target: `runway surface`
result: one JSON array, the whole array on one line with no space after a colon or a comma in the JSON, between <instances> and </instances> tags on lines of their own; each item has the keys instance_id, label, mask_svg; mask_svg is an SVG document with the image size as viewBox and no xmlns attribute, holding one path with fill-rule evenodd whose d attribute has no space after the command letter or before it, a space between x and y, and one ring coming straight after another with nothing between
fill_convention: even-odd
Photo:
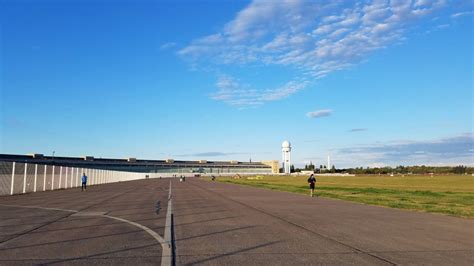
<instances>
[{"instance_id":1,"label":"runway surface","mask_svg":"<svg viewBox=\"0 0 474 266\"><path fill-rule=\"evenodd\" d=\"M1 197L0 204L0 264L62 263L87 265L94 264L156 264L161 262L161 244L144 230L127 222L114 219L109 217L122 219L140 224L149 228L163 236L168 196L169 180L142 180L138 181L91 186L84 193L80 189L74 189L40 192L24 195ZM162 209L157 214L156 205L159 200ZM27 206L30 208L14 207L4 205ZM54 208L52 209L40 209L36 207Z\"/></svg>"},{"instance_id":2,"label":"runway surface","mask_svg":"<svg viewBox=\"0 0 474 266\"><path fill-rule=\"evenodd\" d=\"M225 265L264 265L369 264L373 265L398 264L474 265L474 220L426 213L406 211L288 193L188 178L185 183L172 180L173 215L177 265L196 264ZM160 264L162 253L159 237L163 237L168 199L169 179L154 179L119 183L90 187L86 193L76 189L43 192L0 198L0 264L64 263L71 264ZM143 228L150 229L160 236L155 237Z\"/></svg>"}]
</instances>

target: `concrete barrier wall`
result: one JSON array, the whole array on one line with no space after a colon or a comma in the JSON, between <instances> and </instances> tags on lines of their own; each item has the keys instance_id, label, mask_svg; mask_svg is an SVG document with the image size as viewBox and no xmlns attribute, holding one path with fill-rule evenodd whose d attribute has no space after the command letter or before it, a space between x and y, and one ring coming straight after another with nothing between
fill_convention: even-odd
<instances>
[{"instance_id":1,"label":"concrete barrier wall","mask_svg":"<svg viewBox=\"0 0 474 266\"><path fill-rule=\"evenodd\" d=\"M85 168L80 168L52 165L31 164L20 162L8 162L0 161L0 196L7 195L21 194L42 191L73 188L80 187L82 174L85 173L88 177L87 186L127 181L151 178L162 178L173 177L172 173L167 174L127 172Z\"/></svg>"}]
</instances>

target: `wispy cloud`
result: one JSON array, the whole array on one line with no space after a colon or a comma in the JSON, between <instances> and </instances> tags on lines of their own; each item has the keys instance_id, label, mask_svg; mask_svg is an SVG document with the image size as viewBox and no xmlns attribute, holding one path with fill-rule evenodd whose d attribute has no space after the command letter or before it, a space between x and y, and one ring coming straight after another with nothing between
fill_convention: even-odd
<instances>
[{"instance_id":1,"label":"wispy cloud","mask_svg":"<svg viewBox=\"0 0 474 266\"><path fill-rule=\"evenodd\" d=\"M357 132L366 131L369 129L365 128L352 128L354 129L350 129L349 132Z\"/></svg>"},{"instance_id":2,"label":"wispy cloud","mask_svg":"<svg viewBox=\"0 0 474 266\"><path fill-rule=\"evenodd\" d=\"M323 109L325 110L321 110L310 112L309 112L305 115L308 116L310 118L318 118L330 116L333 112L331 109Z\"/></svg>"},{"instance_id":3,"label":"wispy cloud","mask_svg":"<svg viewBox=\"0 0 474 266\"><path fill-rule=\"evenodd\" d=\"M447 28L451 25L449 24L440 24L439 26L438 24L435 28L435 29L442 30Z\"/></svg>"},{"instance_id":4,"label":"wispy cloud","mask_svg":"<svg viewBox=\"0 0 474 266\"><path fill-rule=\"evenodd\" d=\"M234 78L228 75L221 75L216 82L217 91L211 95L211 98L215 100L222 101L230 105L242 108L252 106L258 106L270 101L274 101L286 98L300 90L304 89L307 86L308 82L304 80L296 80L290 81L280 87L271 89L258 90L247 84L243 84Z\"/></svg>"},{"instance_id":5,"label":"wispy cloud","mask_svg":"<svg viewBox=\"0 0 474 266\"><path fill-rule=\"evenodd\" d=\"M165 43L160 46L160 49L163 50L169 49L175 47L176 45L176 43L174 42L167 42L169 43Z\"/></svg>"},{"instance_id":6,"label":"wispy cloud","mask_svg":"<svg viewBox=\"0 0 474 266\"><path fill-rule=\"evenodd\" d=\"M454 165L459 164L474 165L474 136L470 133L460 135L436 140L424 141L412 141L394 142L386 144L377 144L354 147L344 148L337 151L339 157L350 157L359 160L363 164L368 165L372 163L379 163L387 165L394 165L399 164L410 165L415 164L438 165L446 164L447 165Z\"/></svg>"},{"instance_id":7,"label":"wispy cloud","mask_svg":"<svg viewBox=\"0 0 474 266\"><path fill-rule=\"evenodd\" d=\"M271 91L275 97L267 96L269 100L283 99L299 91L301 87L306 87L308 82L325 76L335 71L341 70L362 62L373 52L404 41L412 25L448 6L447 0L387 1L319 1L289 0L279 1L255 0L235 15L234 19L225 24L221 31L193 40L190 44L177 52L182 58L190 61L193 66L200 65L206 66L210 64L218 66L233 65L250 65L263 68L270 65L296 70L295 78L283 85L294 89L284 88L279 95L280 89L256 88L250 86L243 88L251 93L243 100L240 93L226 95L222 97L212 97L232 105L250 105L261 104L265 102L262 98L263 91ZM299 83L303 77L305 84ZM217 95L222 93L220 86Z\"/></svg>"},{"instance_id":8,"label":"wispy cloud","mask_svg":"<svg viewBox=\"0 0 474 266\"><path fill-rule=\"evenodd\" d=\"M472 11L467 11L469 12L461 12L455 13L451 15L451 18L455 19L460 18L466 16L472 15Z\"/></svg>"}]
</instances>

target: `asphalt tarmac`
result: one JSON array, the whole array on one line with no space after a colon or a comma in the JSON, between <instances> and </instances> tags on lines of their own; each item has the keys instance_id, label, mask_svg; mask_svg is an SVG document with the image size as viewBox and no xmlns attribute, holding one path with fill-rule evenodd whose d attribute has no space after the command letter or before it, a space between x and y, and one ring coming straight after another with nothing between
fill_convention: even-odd
<instances>
[{"instance_id":1,"label":"asphalt tarmac","mask_svg":"<svg viewBox=\"0 0 474 266\"><path fill-rule=\"evenodd\" d=\"M155 265L160 263L162 250L159 242L144 230L129 223L137 223L146 227L163 236L168 198L169 180L143 180L137 181L116 183L105 185L89 186L86 192L81 192L80 188L42 192L20 195L0 197L0 265L21 264L42 264L119 265L136 263L140 265L146 264ZM157 211L157 204L159 200L160 211Z\"/></svg>"},{"instance_id":2,"label":"asphalt tarmac","mask_svg":"<svg viewBox=\"0 0 474 266\"><path fill-rule=\"evenodd\" d=\"M427 264L434 265L474 265L474 220L447 216L372 206L338 200L326 199L249 187L208 181L190 180L185 183L177 184L174 190L175 200L173 204L175 219L175 225L177 262L181 264L248 265L318 265L322 264L343 265Z\"/></svg>"},{"instance_id":3,"label":"asphalt tarmac","mask_svg":"<svg viewBox=\"0 0 474 266\"><path fill-rule=\"evenodd\" d=\"M210 265L316 265L321 264L368 265L403 264L474 265L474 220L440 215L378 207L337 200L319 198L236 185L187 178L186 182L172 181L173 216L177 265L203 264ZM164 236L169 184L169 179L152 179L88 187L87 193L74 189L40 192L23 195L0 197L0 265L21 264L36 264L121 265L125 264L156 265L161 263L162 249L159 238ZM146 228L158 235L154 237Z\"/></svg>"}]
</instances>

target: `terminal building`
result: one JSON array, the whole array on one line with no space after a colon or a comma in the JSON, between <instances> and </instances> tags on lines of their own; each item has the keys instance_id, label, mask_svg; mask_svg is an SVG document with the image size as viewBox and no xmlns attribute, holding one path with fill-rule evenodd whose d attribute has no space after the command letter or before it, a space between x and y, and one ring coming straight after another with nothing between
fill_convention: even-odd
<instances>
[{"instance_id":1,"label":"terminal building","mask_svg":"<svg viewBox=\"0 0 474 266\"><path fill-rule=\"evenodd\" d=\"M148 173L176 173L217 174L277 174L279 171L279 161L250 162L228 161L209 161L205 160L191 161L184 161L171 159L161 160L148 160L132 158L121 159L101 158L96 158L92 156L74 157L65 157L45 156L41 154L22 155L0 154L0 162L18 162L31 164L54 165L60 166L84 168L108 170L133 172Z\"/></svg>"}]
</instances>

